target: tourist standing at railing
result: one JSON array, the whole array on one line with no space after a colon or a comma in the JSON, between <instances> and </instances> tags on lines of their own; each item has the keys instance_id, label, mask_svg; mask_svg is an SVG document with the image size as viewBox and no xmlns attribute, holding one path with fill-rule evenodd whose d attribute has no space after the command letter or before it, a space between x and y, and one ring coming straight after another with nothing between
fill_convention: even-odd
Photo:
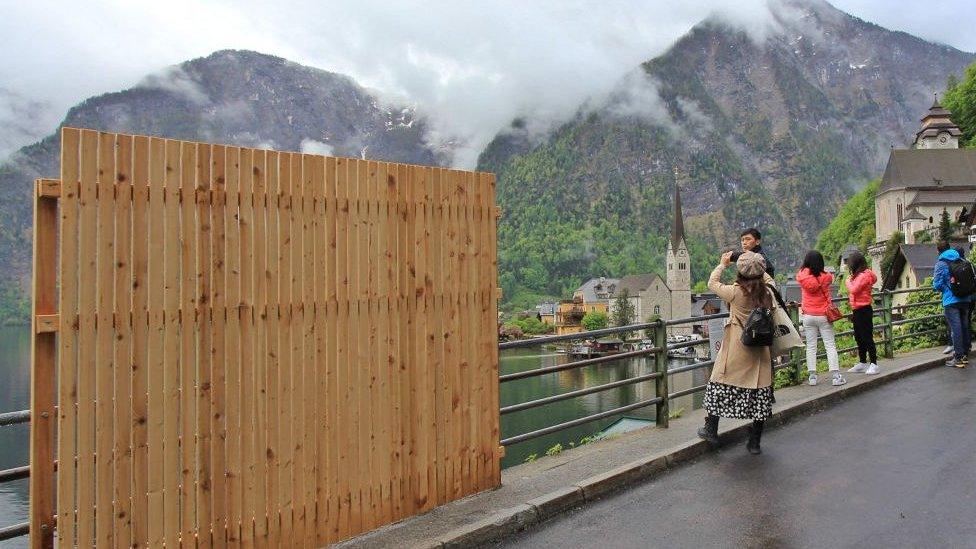
<instances>
[{"instance_id":1,"label":"tourist standing at railing","mask_svg":"<svg viewBox=\"0 0 976 549\"><path fill-rule=\"evenodd\" d=\"M941 252L935 266L932 288L942 293L942 303L946 320L950 330L950 336L953 349L953 356L946 362L947 366L963 368L968 364L968 354L970 347L970 331L963 326L968 320L970 303L972 299L972 295L956 295L953 289L953 284L957 284L962 281L953 274L951 264L957 267L964 267L968 265L971 271L972 266L965 261L956 250L950 248L946 242L940 242L936 248Z\"/></svg>"},{"instance_id":2,"label":"tourist standing at railing","mask_svg":"<svg viewBox=\"0 0 976 549\"><path fill-rule=\"evenodd\" d=\"M722 284L721 275L731 262L732 252L726 252L709 277L708 288L728 304L729 313L720 350L716 358L705 393L703 405L707 412L704 426L698 430L698 436L714 444L718 442L718 425L720 417L752 420L747 447L750 453L759 454L764 421L770 417L773 397L770 346L745 346L741 339L744 325L752 312L757 308L773 309L776 305L766 284L773 281L766 272L766 264L761 255L747 251L740 254L736 264L738 273L735 284Z\"/></svg>"},{"instance_id":3,"label":"tourist standing at railing","mask_svg":"<svg viewBox=\"0 0 976 549\"><path fill-rule=\"evenodd\" d=\"M839 360L836 348L834 327L827 317L827 310L831 302L830 288L833 281L833 275L824 270L824 260L822 254L814 249L807 253L796 278L801 288L801 301L802 323L806 345L806 358L809 385L817 385L817 345L818 337L823 340L828 362L828 368L832 375L832 385L837 386L847 383L839 370Z\"/></svg>"},{"instance_id":4,"label":"tourist standing at railing","mask_svg":"<svg viewBox=\"0 0 976 549\"><path fill-rule=\"evenodd\" d=\"M847 264L849 274L845 281L848 292L849 301L852 311L852 320L855 339L859 355L859 362L847 371L871 375L878 374L879 370L877 363L877 351L873 335L873 302L872 289L878 277L867 265L865 257L859 252L854 252L848 257Z\"/></svg>"},{"instance_id":5,"label":"tourist standing at railing","mask_svg":"<svg viewBox=\"0 0 976 549\"><path fill-rule=\"evenodd\" d=\"M762 236L759 230L753 227L744 230L740 235L740 244L743 251L734 253L731 258L731 262L735 263L743 252L750 251L759 254L763 259L766 265L765 272L771 277L775 277L775 269L772 262L769 259L762 248Z\"/></svg>"}]
</instances>

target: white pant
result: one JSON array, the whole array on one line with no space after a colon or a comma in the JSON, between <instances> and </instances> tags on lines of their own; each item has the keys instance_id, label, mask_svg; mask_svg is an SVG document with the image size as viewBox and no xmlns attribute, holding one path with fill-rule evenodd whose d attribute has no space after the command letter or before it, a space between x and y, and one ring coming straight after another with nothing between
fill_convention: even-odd
<instances>
[{"instance_id":1,"label":"white pant","mask_svg":"<svg viewBox=\"0 0 976 549\"><path fill-rule=\"evenodd\" d=\"M804 328L804 336L806 343L806 356L807 368L809 372L815 372L817 360L817 343L818 335L823 339L830 371L839 371L839 363L838 354L836 349L834 328L825 316L804 315L801 322Z\"/></svg>"}]
</instances>

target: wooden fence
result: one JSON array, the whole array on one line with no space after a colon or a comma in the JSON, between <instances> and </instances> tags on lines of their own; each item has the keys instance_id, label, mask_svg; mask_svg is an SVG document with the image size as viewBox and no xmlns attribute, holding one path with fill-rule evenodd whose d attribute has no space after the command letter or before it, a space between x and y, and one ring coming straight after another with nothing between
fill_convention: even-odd
<instances>
[{"instance_id":1,"label":"wooden fence","mask_svg":"<svg viewBox=\"0 0 976 549\"><path fill-rule=\"evenodd\" d=\"M492 174L143 137L65 128L62 133L61 181L38 181L35 230L35 316L31 504L32 545L50 545L55 512L57 542L63 546L317 546L342 539L500 484L494 179Z\"/></svg>"}]
</instances>

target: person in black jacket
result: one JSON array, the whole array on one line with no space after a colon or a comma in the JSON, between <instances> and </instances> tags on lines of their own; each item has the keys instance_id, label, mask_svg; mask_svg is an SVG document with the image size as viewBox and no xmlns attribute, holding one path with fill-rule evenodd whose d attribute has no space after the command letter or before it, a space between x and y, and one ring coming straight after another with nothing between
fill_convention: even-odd
<instances>
[{"instance_id":1,"label":"person in black jacket","mask_svg":"<svg viewBox=\"0 0 976 549\"><path fill-rule=\"evenodd\" d=\"M749 251L762 255L766 265L766 272L771 277L775 277L775 269L768 256L765 255L761 245L762 237L760 231L754 227L750 227L740 234L740 242L742 251L733 255L732 260L734 263L742 252Z\"/></svg>"}]
</instances>

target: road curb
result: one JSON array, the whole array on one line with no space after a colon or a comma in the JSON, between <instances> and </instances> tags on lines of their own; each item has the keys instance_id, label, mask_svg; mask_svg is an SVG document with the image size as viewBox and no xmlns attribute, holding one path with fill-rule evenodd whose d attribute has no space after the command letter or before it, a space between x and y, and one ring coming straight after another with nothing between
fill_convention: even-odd
<instances>
[{"instance_id":1,"label":"road curb","mask_svg":"<svg viewBox=\"0 0 976 549\"><path fill-rule=\"evenodd\" d=\"M588 478L495 514L488 518L451 531L426 544L415 546L426 548L442 547L446 548L479 546L511 535L634 484L654 478L671 469L697 458L712 450L705 441L693 440ZM774 412L767 425L773 427L788 424L791 420L820 411L844 399L910 375L938 367L945 362L940 358L921 362L896 371L875 376L855 385L845 385L834 391L802 400ZM747 435L749 423L720 430L720 447L743 440Z\"/></svg>"}]
</instances>

